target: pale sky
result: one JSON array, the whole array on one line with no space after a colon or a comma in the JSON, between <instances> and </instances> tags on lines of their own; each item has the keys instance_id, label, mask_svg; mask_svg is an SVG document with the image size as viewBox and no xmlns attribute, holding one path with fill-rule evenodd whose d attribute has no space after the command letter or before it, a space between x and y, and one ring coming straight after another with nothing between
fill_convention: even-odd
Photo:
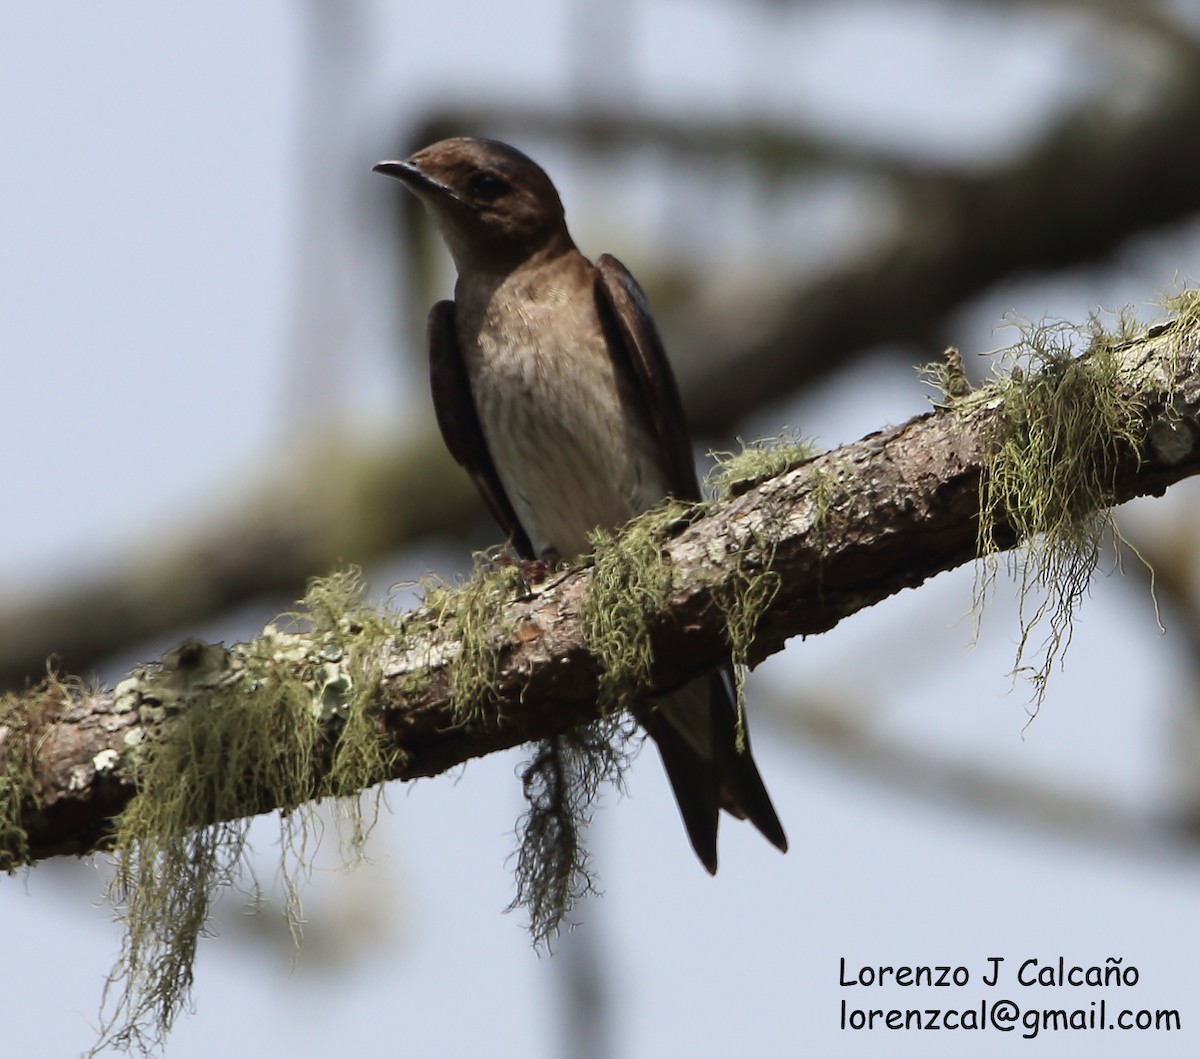
<instances>
[{"instance_id":1,"label":"pale sky","mask_svg":"<svg viewBox=\"0 0 1200 1059\"><path fill-rule=\"evenodd\" d=\"M585 53L568 4L363 5L361 62L330 104L345 107L336 144L307 145L302 131L305 31L296 4L82 2L10 5L0 43L0 130L9 149L0 172L0 334L9 374L0 432L10 516L0 521L0 589L11 597L101 567L230 499L301 441L317 412L369 422L427 414L409 369L397 366L387 266L372 235L395 193L368 169L395 150L397 134L439 101L568 99L583 91L573 66ZM882 715L881 731L912 751L1119 802L1134 816L1168 802L1177 699L1188 692L1170 633L1160 636L1141 581L1116 575L1098 582L1039 718L1026 730L1025 687L1009 692L1016 609L1006 588L986 612L981 645L969 653L972 570L963 569L854 617L832 634L796 644L761 669L755 752L793 847L782 858L749 828L726 821L715 880L694 862L653 750L638 758L626 798L609 797L592 834L605 897L583 911L606 960L617 1055L1023 1055L1035 1047L1015 1033L840 1032L840 1001L856 1006L978 1006L988 957L1137 964L1142 984L1120 996L1132 1007L1178 1007L1192 1025L1191 925L1200 911L1200 860L1164 851L1123 852L949 803L947 791L903 792L762 717L765 700L826 700L858 716ZM222 905L217 938L201 943L193 1014L179 1020L166 1056L469 1055L562 1056L556 1010L566 960L536 957L509 902L520 756L508 753L411 787L393 786L366 865L352 873L318 872L305 892L310 943L293 971L277 914L242 919L237 898ZM774 16L774 6L659 1L635 5L622 99L665 112L772 116L923 156L987 163L1036 133L1051 112L1084 93L1101 47L1066 15L1016 27L978 4L959 18L938 5L808 5ZM101 902L102 866L62 859L0 882L8 962L0 976L6 1055L59 1057L86 1050L103 980L120 941ZM1091 305L1146 301L1200 267L1200 231L1195 224L1130 246L1110 268L993 291L961 315L964 350L1001 345L989 332L1006 310L1083 318ZM325 172L339 258L325 264L346 288L343 353L329 409L295 408L286 392L307 165ZM928 408L920 382L882 356L746 430L747 437L797 426L832 446ZM852 964L965 964L971 987L922 993L839 988L839 959ZM1039 1055L1185 1055L1185 1034L1060 1033ZM567 158L543 157L589 244L606 233L582 218L619 214L622 198ZM252 635L272 613L251 609L145 646L147 659L189 632L230 641ZM451 573L466 557L427 550L371 572L375 590L428 568ZM1010 989L1004 995L1032 1007L1087 1007L1099 991ZM1145 519L1184 509L1173 496L1146 505ZM270 825L256 827L267 879L272 856ZM630 189L641 213L653 213L662 194ZM632 245L585 245L638 265Z\"/></svg>"}]
</instances>

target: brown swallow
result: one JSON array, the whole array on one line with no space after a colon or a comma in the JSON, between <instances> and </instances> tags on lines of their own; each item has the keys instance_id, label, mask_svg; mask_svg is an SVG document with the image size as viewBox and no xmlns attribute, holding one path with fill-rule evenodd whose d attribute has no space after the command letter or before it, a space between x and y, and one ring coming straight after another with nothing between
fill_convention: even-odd
<instances>
[{"instance_id":1,"label":"brown swallow","mask_svg":"<svg viewBox=\"0 0 1200 1059\"><path fill-rule=\"evenodd\" d=\"M590 530L619 526L667 497L699 501L701 493L678 390L643 292L625 266L607 254L590 263L569 235L559 194L544 171L520 151L497 141L455 137L434 143L402 161L381 162L373 170L400 179L428 208L454 259L458 275L453 301L437 302L428 318L431 378L436 418L451 454L470 474L490 511L522 558L553 561L586 553ZM726 673L713 673L658 698L638 711L638 720L655 739L695 852L710 873L716 871L719 810L750 820L780 851L788 848L783 830L749 751L736 746L736 716Z\"/></svg>"}]
</instances>

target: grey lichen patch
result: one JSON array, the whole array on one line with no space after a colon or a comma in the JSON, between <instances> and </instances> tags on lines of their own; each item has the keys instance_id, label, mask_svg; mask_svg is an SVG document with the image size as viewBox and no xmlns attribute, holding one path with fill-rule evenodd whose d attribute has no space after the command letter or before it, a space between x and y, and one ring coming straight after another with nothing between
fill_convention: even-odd
<instances>
[{"instance_id":1,"label":"grey lichen patch","mask_svg":"<svg viewBox=\"0 0 1200 1059\"><path fill-rule=\"evenodd\" d=\"M281 873L288 891L288 923L298 938L300 917L297 885L307 872L317 820L312 799L341 797L354 851L360 849L373 816L365 817L356 794L391 775L397 754L383 738L372 705L379 680L380 657L392 629L387 618L360 602L360 579L354 571L314 582L294 619L305 632L285 632L271 625L257 641L228 648L189 640L122 684L121 703L161 722L123 757L122 766L139 791L119 819L114 840L115 872L109 896L126 925L122 953L105 989L102 1038L95 1048L159 1046L190 993L196 948L219 890L251 878L245 855L250 816L280 806Z\"/></svg>"},{"instance_id":2,"label":"grey lichen patch","mask_svg":"<svg viewBox=\"0 0 1200 1059\"><path fill-rule=\"evenodd\" d=\"M1113 330L1104 329L1096 316L1083 329L1060 323L1022 324L1019 341L1005 352L1005 362L1016 369L952 404L963 411L993 401L1004 411L981 482L978 551L982 561L976 587L976 615L997 575L1000 538L1015 535L1018 546L1008 559L1020 586L1020 632L1013 672L1028 676L1034 688L1034 713L1043 699L1049 674L1070 643L1074 613L1089 586L1105 533L1121 541L1110 510L1115 498L1115 477L1120 464L1140 452L1145 440L1147 395L1136 386L1119 352L1138 327L1130 313L1120 313ZM1044 627L1035 663L1027 663L1034 631Z\"/></svg>"},{"instance_id":3,"label":"grey lichen patch","mask_svg":"<svg viewBox=\"0 0 1200 1059\"><path fill-rule=\"evenodd\" d=\"M120 761L120 754L115 750L110 748L101 751L94 756L92 760L92 766L96 773L108 773L115 772Z\"/></svg>"},{"instance_id":4,"label":"grey lichen patch","mask_svg":"<svg viewBox=\"0 0 1200 1059\"><path fill-rule=\"evenodd\" d=\"M715 465L707 477L706 483L718 499L741 495L757 485L811 459L822 451L815 441L793 432L784 432L777 436L748 443L739 438L741 449L739 453L713 451L709 454L715 461Z\"/></svg>"},{"instance_id":5,"label":"grey lichen patch","mask_svg":"<svg viewBox=\"0 0 1200 1059\"><path fill-rule=\"evenodd\" d=\"M0 773L0 871L10 873L31 860L26 820L38 810L34 786L33 768L37 744L48 728L83 691L78 681L67 681L50 672L39 684L22 694L6 693L0 696L0 757L4 761Z\"/></svg>"}]
</instances>

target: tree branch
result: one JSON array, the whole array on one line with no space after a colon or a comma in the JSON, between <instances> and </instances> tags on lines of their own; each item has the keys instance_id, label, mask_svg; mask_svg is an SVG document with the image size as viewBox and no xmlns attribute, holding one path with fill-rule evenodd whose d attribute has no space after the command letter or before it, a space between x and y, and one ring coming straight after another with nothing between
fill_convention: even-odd
<instances>
[{"instance_id":1,"label":"tree branch","mask_svg":"<svg viewBox=\"0 0 1200 1059\"><path fill-rule=\"evenodd\" d=\"M45 671L48 653L54 652L54 664L69 672L86 674L103 659L134 643L271 594L292 599L306 571L330 568L340 562L364 563L402 541L414 541L479 517L480 506L467 477L457 472L433 424L425 435L405 446L391 438L374 446L323 438L285 474L251 482L218 512L206 507L203 522L173 518L187 527L178 538L157 533L152 545L132 549L125 560L35 601L8 598L0 606L0 688L18 689Z\"/></svg>"},{"instance_id":2,"label":"tree branch","mask_svg":"<svg viewBox=\"0 0 1200 1059\"><path fill-rule=\"evenodd\" d=\"M737 304L706 305L702 298L689 301L684 312L657 314L668 348L674 351L690 423L699 436L720 436L732 422L825 375L856 351L891 342L931 346L953 310L1010 276L1041 270L1061 270L1106 258L1135 235L1193 215L1200 203L1196 182L1189 176L1200 159L1200 139L1192 134L1200 117L1200 77L1196 41L1182 29L1151 38L1161 55L1158 69L1172 71L1171 87L1134 112L1115 111L1101 96L1058 117L1021 154L986 168L928 164L778 126L704 119L675 120L599 110L566 116L544 108L501 105L439 108L428 113L406 140L414 147L467 129L486 128L551 139L594 157L642 147L668 153L685 166L738 160L776 181L799 183L815 169L874 175L888 191L896 217L866 252L831 272Z\"/></svg>"},{"instance_id":3,"label":"tree branch","mask_svg":"<svg viewBox=\"0 0 1200 1059\"><path fill-rule=\"evenodd\" d=\"M743 482L738 495L674 521L662 551L672 570L672 586L648 624L654 663L639 696L673 687L728 658L728 601L753 577L777 577L780 588L757 618L746 659L751 664L778 650L790 637L826 631L846 616L976 556L981 480L1007 408L1001 389L874 434L758 482ZM587 565L551 577L487 614L486 654L495 664L492 702L465 718L455 704L455 666L466 642L455 626L426 607L374 646L379 683L373 699L388 739L400 752L392 775L401 779L431 776L487 753L549 736L598 717L598 661L587 645L581 613L593 576ZM32 775L31 800L17 806L27 842L13 855L22 861L97 848L111 833L112 821L136 790L117 764L139 736L162 722L165 688L188 687L177 708L204 709L215 687L227 694L241 677L240 647L219 650L192 643L170 652L148 683L140 677L109 692L61 694L61 686L10 703L0 733L0 793L22 773ZM1147 423L1143 451L1120 453L1112 474L1110 502L1162 492L1172 483L1200 471L1200 327L1192 317L1115 348L1119 371L1115 384L1139 395ZM277 656L318 671L323 659L341 657L326 637L289 636ZM1001 524L992 529L998 547L1015 545L1015 532ZM269 635L248 647L262 655L281 639ZM314 700L322 701L327 687L315 685Z\"/></svg>"},{"instance_id":4,"label":"tree branch","mask_svg":"<svg viewBox=\"0 0 1200 1059\"><path fill-rule=\"evenodd\" d=\"M760 297L744 302L743 311L689 297L683 312L659 311L694 430L700 438L727 435L750 411L826 374L856 350L904 340L927 346L956 307L997 281L1030 269L1070 267L1110 253L1133 235L1194 213L1200 201L1193 173L1200 139L1191 134L1200 119L1200 81L1193 40L1181 31L1158 36L1177 82L1151 110L1123 116L1085 110L1066 115L1020 157L982 173L930 166L788 129L593 111L568 117L531 107L444 109L430 113L414 138L418 144L464 128L507 128L556 140L594 156L599 152L651 146L688 165L739 160L777 178L797 180L815 168L877 174L895 199L896 220L870 253L834 272L778 293L765 307ZM439 478L449 461L432 431L407 452L363 453L358 470L310 464L300 469L306 492L291 481L265 481L248 489L247 511L173 544L148 570L143 548L106 576L82 581L36 602L6 600L0 610L0 687L18 687L41 672L51 649L69 671L84 672L115 651L168 628L185 625L267 593L293 594L307 572L347 559L362 563L436 528L464 527L480 512L465 478ZM1105 14L1143 21L1151 11L1116 6ZM327 497L331 481L342 491L336 504Z\"/></svg>"}]
</instances>

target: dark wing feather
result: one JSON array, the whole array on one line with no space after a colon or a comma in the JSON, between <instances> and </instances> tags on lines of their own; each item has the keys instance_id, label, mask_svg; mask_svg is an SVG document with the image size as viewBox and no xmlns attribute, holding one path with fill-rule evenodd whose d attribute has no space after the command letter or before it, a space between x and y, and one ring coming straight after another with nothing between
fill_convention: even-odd
<instances>
[{"instance_id":1,"label":"dark wing feather","mask_svg":"<svg viewBox=\"0 0 1200 1059\"><path fill-rule=\"evenodd\" d=\"M684 735L657 710L652 709L639 713L639 721L655 741L670 785L694 851L709 873L715 875L717 868L717 840L721 790L720 780L712 763L702 759L688 743Z\"/></svg>"},{"instance_id":2,"label":"dark wing feather","mask_svg":"<svg viewBox=\"0 0 1200 1059\"><path fill-rule=\"evenodd\" d=\"M750 820L760 833L781 851L786 852L788 847L786 836L751 754L748 731L744 732L744 749L739 751L737 745L737 719L736 706L724 673L717 672L710 675L709 725L717 774L720 778L722 807L736 816Z\"/></svg>"},{"instance_id":3,"label":"dark wing feather","mask_svg":"<svg viewBox=\"0 0 1200 1059\"><path fill-rule=\"evenodd\" d=\"M694 850L710 873L717 867L716 843L719 808L751 821L778 849L786 851L788 841L746 743L744 751L738 751L736 710L723 672L709 675L707 701L686 724L707 726L712 758L701 756L678 726L682 718L648 710L639 717L656 742ZM684 500L701 499L690 438L675 380L642 290L628 270L610 254L597 259L596 302L603 322L610 332L609 348L624 362L618 366L631 374L636 395L653 424L666 465L672 495Z\"/></svg>"},{"instance_id":4,"label":"dark wing feather","mask_svg":"<svg viewBox=\"0 0 1200 1059\"><path fill-rule=\"evenodd\" d=\"M643 291L625 266L613 256L605 254L597 259L597 304L606 326L615 329L619 341L608 343L618 354L624 355L657 436L666 461L672 495L679 499L693 501L701 498L690 439L677 386Z\"/></svg>"},{"instance_id":5,"label":"dark wing feather","mask_svg":"<svg viewBox=\"0 0 1200 1059\"><path fill-rule=\"evenodd\" d=\"M521 525L499 479L485 441L472 395L469 378L458 345L455 327L455 307L452 301L444 300L435 304L429 315L428 330L431 386L435 415L445 443L454 459L468 471L486 505L519 554L525 558L535 558L527 533Z\"/></svg>"}]
</instances>

